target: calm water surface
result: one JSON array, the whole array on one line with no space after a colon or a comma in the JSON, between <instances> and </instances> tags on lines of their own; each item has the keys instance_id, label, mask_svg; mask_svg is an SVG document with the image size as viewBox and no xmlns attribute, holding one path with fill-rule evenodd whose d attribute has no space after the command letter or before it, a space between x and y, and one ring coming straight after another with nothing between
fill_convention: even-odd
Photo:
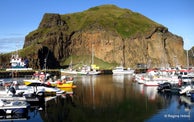
<instances>
[{"instance_id":1,"label":"calm water surface","mask_svg":"<svg viewBox=\"0 0 194 122\"><path fill-rule=\"evenodd\" d=\"M77 87L73 89L66 89L69 94L64 95L60 97L57 97L52 100L48 102L43 106L43 110L38 110L38 106L34 106L29 112L27 119L21 121L27 121L32 122L36 121L41 122L41 121L50 122L68 122L66 121L75 122L133 122L140 122L144 121L149 122L156 122L154 121L163 122L175 122L173 121L179 122L194 121L194 103L190 102L189 98L182 96L167 94L158 94L156 88L158 87L146 87L142 85L132 82L130 75L101 75L97 76L74 76L75 82Z\"/></svg>"}]
</instances>

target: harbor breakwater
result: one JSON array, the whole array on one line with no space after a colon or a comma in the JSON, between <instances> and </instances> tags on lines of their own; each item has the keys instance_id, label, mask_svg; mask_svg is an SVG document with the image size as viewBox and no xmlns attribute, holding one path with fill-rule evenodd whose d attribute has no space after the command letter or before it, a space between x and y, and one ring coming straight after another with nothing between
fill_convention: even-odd
<instances>
[{"instance_id":1,"label":"harbor breakwater","mask_svg":"<svg viewBox=\"0 0 194 122\"><path fill-rule=\"evenodd\" d=\"M53 69L55 70L51 69L53 70L45 70L47 71L43 70L25 70L21 71L23 70L18 71L20 70L15 71L17 70L10 71L6 71L4 70L0 71L0 78L6 78L17 77L21 77L30 76L34 74L36 72L34 71L45 72L51 74L53 74L57 76L58 76L62 75L60 74L60 70L58 69Z\"/></svg>"},{"instance_id":2,"label":"harbor breakwater","mask_svg":"<svg viewBox=\"0 0 194 122\"><path fill-rule=\"evenodd\" d=\"M0 78L5 78L18 77L22 77L29 76L33 75L36 71L49 73L49 74L58 76L62 76L61 75L60 69L49 69L47 70L16 70L10 71L0 70ZM135 69L135 73L145 73L147 70L148 69ZM112 74L112 70L101 70L101 74Z\"/></svg>"}]
</instances>

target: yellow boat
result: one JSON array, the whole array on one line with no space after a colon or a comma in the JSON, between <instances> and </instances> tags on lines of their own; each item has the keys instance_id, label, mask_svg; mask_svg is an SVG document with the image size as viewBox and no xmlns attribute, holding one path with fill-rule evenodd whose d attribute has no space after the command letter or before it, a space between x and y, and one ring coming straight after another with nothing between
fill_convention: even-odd
<instances>
[{"instance_id":1,"label":"yellow boat","mask_svg":"<svg viewBox=\"0 0 194 122\"><path fill-rule=\"evenodd\" d=\"M67 88L74 88L77 86L73 85L73 81L67 81L66 83L58 82L43 82L48 85L54 86L60 89ZM41 83L41 81L36 79L26 79L22 81L24 82L23 83L26 85L28 85L34 83Z\"/></svg>"},{"instance_id":2,"label":"yellow boat","mask_svg":"<svg viewBox=\"0 0 194 122\"><path fill-rule=\"evenodd\" d=\"M24 78L23 83L28 86L29 85L33 83L41 83L41 81L37 79L25 79Z\"/></svg>"},{"instance_id":3,"label":"yellow boat","mask_svg":"<svg viewBox=\"0 0 194 122\"><path fill-rule=\"evenodd\" d=\"M73 81L68 81L65 83L60 83L62 82L58 83L51 83L51 86L55 86L59 88L59 89L68 88L75 88L77 86L73 85Z\"/></svg>"},{"instance_id":4,"label":"yellow boat","mask_svg":"<svg viewBox=\"0 0 194 122\"><path fill-rule=\"evenodd\" d=\"M64 91L65 91L65 94L73 94L73 88L59 88Z\"/></svg>"}]
</instances>

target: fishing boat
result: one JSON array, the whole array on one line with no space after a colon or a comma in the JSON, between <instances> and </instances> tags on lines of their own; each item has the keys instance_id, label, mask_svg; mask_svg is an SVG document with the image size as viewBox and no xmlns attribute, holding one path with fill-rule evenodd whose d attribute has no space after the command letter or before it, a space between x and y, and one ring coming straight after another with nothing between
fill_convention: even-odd
<instances>
[{"instance_id":1,"label":"fishing boat","mask_svg":"<svg viewBox=\"0 0 194 122\"><path fill-rule=\"evenodd\" d=\"M7 68L6 71L11 71L15 70L13 71L18 70L32 70L32 68L27 67L29 66L29 62L27 58L26 59L22 59L21 56L20 58L18 54L12 54L12 55L10 60L11 68Z\"/></svg>"}]
</instances>

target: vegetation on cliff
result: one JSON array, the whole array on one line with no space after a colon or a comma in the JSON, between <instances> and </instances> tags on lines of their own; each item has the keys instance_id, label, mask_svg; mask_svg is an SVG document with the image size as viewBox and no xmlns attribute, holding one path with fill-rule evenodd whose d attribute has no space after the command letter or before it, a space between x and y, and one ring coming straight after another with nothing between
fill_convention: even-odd
<instances>
[{"instance_id":1,"label":"vegetation on cliff","mask_svg":"<svg viewBox=\"0 0 194 122\"><path fill-rule=\"evenodd\" d=\"M149 19L138 13L133 12L127 9L123 9L116 7L118 6L110 5L102 5L104 6L99 6L91 8L90 9L83 12L70 14L62 15L62 19L68 23L69 27L72 27L68 30L73 31L78 30L76 31L83 30L98 30L96 29L102 30L102 29L106 30L110 30L115 32L122 36L123 38L127 38L133 35L138 34L149 32L153 27L160 26L162 26Z\"/></svg>"},{"instance_id":2,"label":"vegetation on cliff","mask_svg":"<svg viewBox=\"0 0 194 122\"><path fill-rule=\"evenodd\" d=\"M173 61L173 56L176 56L180 63L184 65L185 61L180 61L185 55L183 48L183 43L182 38L179 37L170 33L167 28L159 24L140 14L127 9L123 9L113 5L103 5L94 7L82 12L61 15L59 14L46 13L43 18L38 28L27 35L25 39L24 48L18 52L24 57L27 57L30 61L30 66L37 68L43 68L43 64L46 58L48 68L59 68L69 64L72 58L74 64L85 64L83 63L91 64L91 55L95 49L95 63L103 69L108 69L114 67L122 62L127 67L135 67L139 63L146 64L151 62L153 66L157 66L163 62L162 59L165 58L167 64L174 65Z\"/></svg>"}]
</instances>

